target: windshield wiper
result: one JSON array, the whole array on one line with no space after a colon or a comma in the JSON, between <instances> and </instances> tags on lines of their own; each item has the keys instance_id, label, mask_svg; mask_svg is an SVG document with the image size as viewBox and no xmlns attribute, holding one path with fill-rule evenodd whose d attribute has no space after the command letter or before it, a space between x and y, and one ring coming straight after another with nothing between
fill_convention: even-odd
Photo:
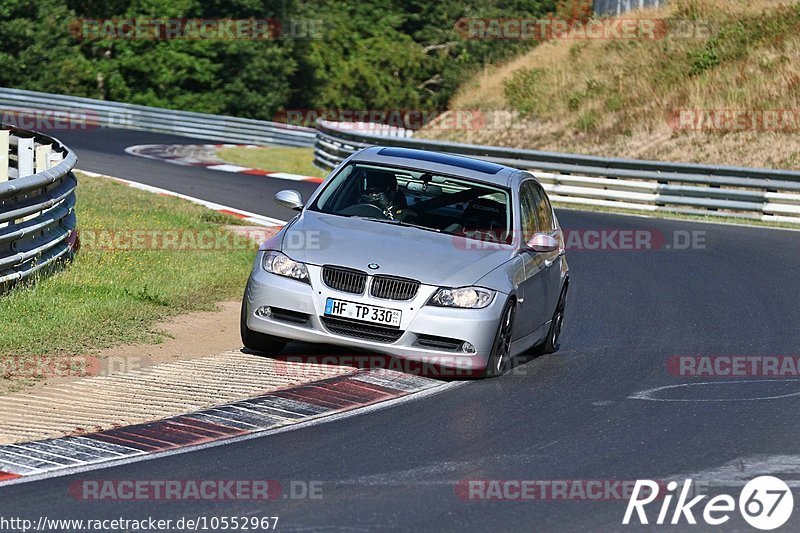
<instances>
[{"instance_id":1,"label":"windshield wiper","mask_svg":"<svg viewBox=\"0 0 800 533\"><path fill-rule=\"evenodd\" d=\"M431 231L439 233L442 231L437 228L433 228L392 219L381 219L369 217L358 217L367 220L376 222L389 224L408 227L412 227L428 231Z\"/></svg>"}]
</instances>

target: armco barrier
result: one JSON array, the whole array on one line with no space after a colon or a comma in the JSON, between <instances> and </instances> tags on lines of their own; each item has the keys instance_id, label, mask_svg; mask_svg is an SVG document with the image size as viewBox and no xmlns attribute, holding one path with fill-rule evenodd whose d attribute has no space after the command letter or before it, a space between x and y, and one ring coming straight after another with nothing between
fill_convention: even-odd
<instances>
[{"instance_id":1,"label":"armco barrier","mask_svg":"<svg viewBox=\"0 0 800 533\"><path fill-rule=\"evenodd\" d=\"M800 223L800 172L794 171L663 162L559 153L377 135L325 121L317 121L318 130L314 149L315 165L330 169L359 149L376 144L438 151L475 157L529 171L536 176L553 200L562 204L588 205L642 211L664 211L794 223Z\"/></svg>"},{"instance_id":2,"label":"armco barrier","mask_svg":"<svg viewBox=\"0 0 800 533\"><path fill-rule=\"evenodd\" d=\"M72 172L77 162L75 154L68 148L52 137L28 131L19 130L0 123L0 291L17 281L28 277L62 259L70 257L74 250L76 219L74 211L76 179Z\"/></svg>"},{"instance_id":3,"label":"armco barrier","mask_svg":"<svg viewBox=\"0 0 800 533\"><path fill-rule=\"evenodd\" d=\"M12 116L18 113L24 120L27 113L47 121L47 113L62 113L81 123L86 122L88 127L98 127L143 130L232 143L259 144L273 144L291 146L313 146L315 130L273 122L182 111L85 98L5 88L0 88L0 109ZM31 125L31 129L37 129L36 125Z\"/></svg>"},{"instance_id":4,"label":"armco barrier","mask_svg":"<svg viewBox=\"0 0 800 533\"><path fill-rule=\"evenodd\" d=\"M92 124L107 127L141 129L225 142L301 146L314 146L315 164L329 170L357 149L375 144L427 149L477 157L530 171L538 178L554 200L562 204L588 205L642 211L666 211L794 223L800 223L800 172L614 158L464 144L412 138L410 132L385 131L375 127L347 127L320 120L316 130L271 122L180 111L13 89L0 88L0 109L12 114L18 110L45 114L54 111L72 113Z\"/></svg>"}]
</instances>

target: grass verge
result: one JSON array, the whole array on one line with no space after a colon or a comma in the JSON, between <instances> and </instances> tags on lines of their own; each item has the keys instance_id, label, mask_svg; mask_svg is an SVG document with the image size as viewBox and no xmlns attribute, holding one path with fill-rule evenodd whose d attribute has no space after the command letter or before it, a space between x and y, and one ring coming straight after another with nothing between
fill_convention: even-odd
<instances>
[{"instance_id":1,"label":"grass verge","mask_svg":"<svg viewBox=\"0 0 800 533\"><path fill-rule=\"evenodd\" d=\"M157 321L186 312L214 309L217 301L240 297L253 259L254 246L243 239L231 239L222 225L235 224L236 219L181 200L140 191L100 178L79 175L77 212L83 247L69 266L32 284L20 284L0 299L0 362L42 356L53 357L83 354L125 343L157 343L164 335L153 327ZM214 244L201 246L201 238ZM0 378L12 379L7 371ZM135 235L141 236L141 242L132 240Z\"/></svg>"},{"instance_id":2,"label":"grass verge","mask_svg":"<svg viewBox=\"0 0 800 533\"><path fill-rule=\"evenodd\" d=\"M247 167L279 172L283 172L318 177L325 177L327 172L318 168L313 165L314 156L312 148L288 147L262 147L256 148L232 147L218 149L217 153L220 158L231 163Z\"/></svg>"}]
</instances>

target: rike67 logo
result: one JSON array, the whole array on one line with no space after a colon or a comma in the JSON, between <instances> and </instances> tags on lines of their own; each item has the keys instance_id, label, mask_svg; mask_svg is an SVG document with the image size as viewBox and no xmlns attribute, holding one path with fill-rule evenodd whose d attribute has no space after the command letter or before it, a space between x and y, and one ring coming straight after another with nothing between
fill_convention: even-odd
<instances>
[{"instance_id":1,"label":"rike67 logo","mask_svg":"<svg viewBox=\"0 0 800 533\"><path fill-rule=\"evenodd\" d=\"M692 480L686 478L679 495L675 492L679 484L674 480L667 484L665 494L660 493L658 482L649 480L637 480L627 506L622 524L630 524L635 514L640 524L649 524L653 513L648 517L645 507L661 498L661 506L654 523L661 525L668 523L674 525L682 523L697 524L695 513L701 515L704 522L709 525L720 525L726 523L737 509L737 502L732 495L719 494L700 504L708 496L701 494L689 499L692 494ZM760 476L749 481L744 487L738 497L738 511L747 523L760 530L773 530L785 524L791 516L793 509L793 496L787 484L774 476ZM674 508L670 514L673 498L677 495L677 500Z\"/></svg>"}]
</instances>

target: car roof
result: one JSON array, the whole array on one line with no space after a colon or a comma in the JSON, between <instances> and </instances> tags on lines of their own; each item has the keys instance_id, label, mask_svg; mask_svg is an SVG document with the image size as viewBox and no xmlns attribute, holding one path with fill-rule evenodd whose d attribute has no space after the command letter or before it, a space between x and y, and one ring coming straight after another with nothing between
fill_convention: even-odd
<instances>
[{"instance_id":1,"label":"car roof","mask_svg":"<svg viewBox=\"0 0 800 533\"><path fill-rule=\"evenodd\" d=\"M457 176L500 186L508 186L512 177L521 174L520 170L490 162L468 157L431 151L405 148L374 146L365 149L355 154L350 161L370 163L381 165L403 167L439 174Z\"/></svg>"}]
</instances>

